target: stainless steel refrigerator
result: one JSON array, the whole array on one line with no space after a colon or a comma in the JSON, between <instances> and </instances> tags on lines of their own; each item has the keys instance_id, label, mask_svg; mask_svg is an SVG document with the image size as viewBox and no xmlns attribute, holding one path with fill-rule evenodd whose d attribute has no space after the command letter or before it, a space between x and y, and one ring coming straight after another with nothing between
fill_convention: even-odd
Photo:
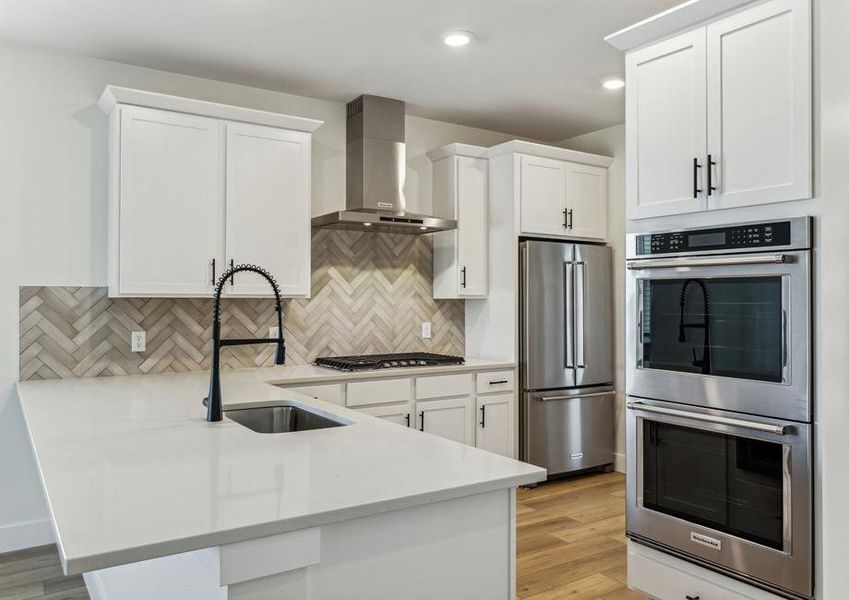
<instances>
[{"instance_id":1,"label":"stainless steel refrigerator","mask_svg":"<svg viewBox=\"0 0 849 600\"><path fill-rule=\"evenodd\" d=\"M612 254L610 248L598 245L526 240L520 243L520 459L547 468L549 478L612 464L614 460L614 411L612 315Z\"/></svg>"}]
</instances>

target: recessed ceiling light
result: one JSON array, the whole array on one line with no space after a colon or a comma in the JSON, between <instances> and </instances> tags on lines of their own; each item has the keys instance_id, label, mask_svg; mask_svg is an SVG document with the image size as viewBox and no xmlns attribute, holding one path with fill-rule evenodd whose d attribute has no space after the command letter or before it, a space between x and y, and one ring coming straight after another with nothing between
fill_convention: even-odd
<instances>
[{"instance_id":1,"label":"recessed ceiling light","mask_svg":"<svg viewBox=\"0 0 849 600\"><path fill-rule=\"evenodd\" d=\"M615 90L623 88L625 86L625 82L623 78L619 77L613 77L615 78L610 78L603 81L602 84L605 89L611 90Z\"/></svg>"},{"instance_id":2,"label":"recessed ceiling light","mask_svg":"<svg viewBox=\"0 0 849 600\"><path fill-rule=\"evenodd\" d=\"M464 31L450 31L443 34L443 41L447 46L454 47L462 47L468 45L472 40L474 36L470 32Z\"/></svg>"}]
</instances>

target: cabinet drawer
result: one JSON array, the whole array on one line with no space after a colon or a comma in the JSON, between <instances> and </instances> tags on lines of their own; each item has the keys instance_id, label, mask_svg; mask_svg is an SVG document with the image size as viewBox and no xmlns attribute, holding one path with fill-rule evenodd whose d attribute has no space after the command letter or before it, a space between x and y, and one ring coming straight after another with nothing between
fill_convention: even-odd
<instances>
[{"instance_id":1,"label":"cabinet drawer","mask_svg":"<svg viewBox=\"0 0 849 600\"><path fill-rule=\"evenodd\" d=\"M313 398L335 404L341 406L345 406L345 397L344 384L326 384L303 386L286 387L285 389L301 393Z\"/></svg>"},{"instance_id":2,"label":"cabinet drawer","mask_svg":"<svg viewBox=\"0 0 849 600\"><path fill-rule=\"evenodd\" d=\"M653 598L668 599L700 598L698 600L776 600L776 596L767 592L695 565L629 541L628 548L628 584L631 588L647 594Z\"/></svg>"},{"instance_id":3,"label":"cabinet drawer","mask_svg":"<svg viewBox=\"0 0 849 600\"><path fill-rule=\"evenodd\" d=\"M478 373L476 376L476 393L481 394L496 392L512 391L514 388L514 370L506 370L504 371L495 371Z\"/></svg>"},{"instance_id":4,"label":"cabinet drawer","mask_svg":"<svg viewBox=\"0 0 849 600\"><path fill-rule=\"evenodd\" d=\"M420 377L416 377L416 399L421 399L438 398L467 395L472 392L472 375L469 373L459 374L443 375Z\"/></svg>"},{"instance_id":5,"label":"cabinet drawer","mask_svg":"<svg viewBox=\"0 0 849 600\"><path fill-rule=\"evenodd\" d=\"M346 404L350 407L404 402L411 400L411 378L402 379L387 379L368 381L357 381L348 383Z\"/></svg>"}]
</instances>

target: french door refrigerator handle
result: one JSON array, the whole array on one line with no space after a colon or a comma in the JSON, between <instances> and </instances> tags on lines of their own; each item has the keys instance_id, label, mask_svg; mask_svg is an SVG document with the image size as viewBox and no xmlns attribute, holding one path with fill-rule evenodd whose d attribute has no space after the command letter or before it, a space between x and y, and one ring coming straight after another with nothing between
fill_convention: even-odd
<instances>
[{"instance_id":1,"label":"french door refrigerator handle","mask_svg":"<svg viewBox=\"0 0 849 600\"><path fill-rule=\"evenodd\" d=\"M587 263L583 261L577 261L575 264L575 292L574 296L575 310L574 329L575 327L575 362L577 368L586 368L585 356L586 336L586 325L585 327L586 314L585 310L586 304L586 289Z\"/></svg>"},{"instance_id":2,"label":"french door refrigerator handle","mask_svg":"<svg viewBox=\"0 0 849 600\"><path fill-rule=\"evenodd\" d=\"M782 425L776 425L740 419L725 417L655 406L645 404L641 402L629 401L626 408L643 412L680 417L692 420L715 424L737 427L779 435L785 435L786 431L786 427Z\"/></svg>"},{"instance_id":3,"label":"french door refrigerator handle","mask_svg":"<svg viewBox=\"0 0 849 600\"><path fill-rule=\"evenodd\" d=\"M575 359L574 355L575 343L575 287L574 262L564 262L565 279L564 282L564 305L565 313L564 317L565 333L564 337L566 368L575 368Z\"/></svg>"}]
</instances>

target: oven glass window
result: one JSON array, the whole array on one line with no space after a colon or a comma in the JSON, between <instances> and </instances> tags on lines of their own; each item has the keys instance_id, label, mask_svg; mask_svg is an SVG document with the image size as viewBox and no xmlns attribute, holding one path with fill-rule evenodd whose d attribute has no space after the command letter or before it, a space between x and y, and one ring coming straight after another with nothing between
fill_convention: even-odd
<instances>
[{"instance_id":1,"label":"oven glass window","mask_svg":"<svg viewBox=\"0 0 849 600\"><path fill-rule=\"evenodd\" d=\"M645 420L643 440L643 505L648 508L779 550L783 548L783 448L780 444Z\"/></svg>"},{"instance_id":2,"label":"oven glass window","mask_svg":"<svg viewBox=\"0 0 849 600\"><path fill-rule=\"evenodd\" d=\"M783 347L782 278L766 277L668 279L641 280L642 298L642 367L781 383L783 371Z\"/></svg>"}]
</instances>

